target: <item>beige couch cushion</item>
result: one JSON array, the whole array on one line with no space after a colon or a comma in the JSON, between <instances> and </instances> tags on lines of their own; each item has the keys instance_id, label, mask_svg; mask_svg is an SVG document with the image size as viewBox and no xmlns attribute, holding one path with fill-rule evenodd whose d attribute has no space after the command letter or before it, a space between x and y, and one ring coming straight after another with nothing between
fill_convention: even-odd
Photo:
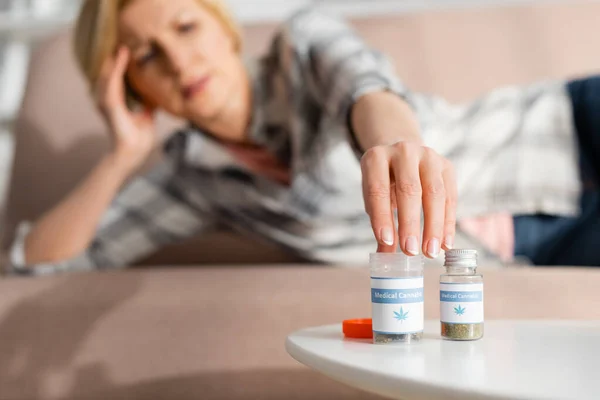
<instances>
[{"instance_id":1,"label":"beige couch cushion","mask_svg":"<svg viewBox=\"0 0 600 400\"><path fill-rule=\"evenodd\" d=\"M287 334L304 327L338 323L343 319L370 316L369 279L367 269L304 267L288 266L240 268L169 269L80 274L44 279L0 279L0 399L23 400L119 399L290 400L298 399L331 400L369 399L373 397L334 382L303 367L286 354L283 343ZM596 289L600 283L600 271L579 269L508 269L484 271L486 320L502 318L600 319L600 300ZM425 316L429 319L439 319L438 269L427 269L425 277Z\"/></svg>"},{"instance_id":2,"label":"beige couch cushion","mask_svg":"<svg viewBox=\"0 0 600 400\"><path fill-rule=\"evenodd\" d=\"M528 5L489 9L484 8L360 19L352 21L369 43L390 54L395 61L400 76L412 87L422 91L439 93L455 100L468 99L499 85L588 73L600 66L600 53L590 41L597 36L597 17L600 13L600 2L574 2L548 5ZM86 174L109 146L105 129L88 95L84 82L76 68L70 47L69 32L63 32L44 43L34 55L23 105L16 126L16 153L8 203L4 245L10 242L15 224L22 219L35 220L43 212L56 203ZM170 249L149 263L160 263L174 254L180 262L202 262L207 253L211 262L232 261L230 249L241 244L239 237L226 234ZM245 253L239 251L235 256L239 261L290 260L289 255L279 249L245 240ZM264 52L274 26L246 27L246 53L254 55ZM160 131L166 136L176 122L161 117Z\"/></svg>"}]
</instances>

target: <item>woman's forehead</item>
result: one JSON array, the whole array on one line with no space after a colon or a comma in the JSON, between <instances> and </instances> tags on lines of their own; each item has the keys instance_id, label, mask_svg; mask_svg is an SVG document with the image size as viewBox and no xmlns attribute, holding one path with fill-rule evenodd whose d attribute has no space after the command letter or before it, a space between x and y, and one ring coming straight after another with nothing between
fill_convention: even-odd
<instances>
[{"instance_id":1,"label":"woman's forehead","mask_svg":"<svg viewBox=\"0 0 600 400\"><path fill-rule=\"evenodd\" d=\"M190 14L194 15L204 11L197 0L133 0L124 8L120 15L119 22L119 29L121 37L125 40L142 40L157 31L167 28L173 23Z\"/></svg>"}]
</instances>

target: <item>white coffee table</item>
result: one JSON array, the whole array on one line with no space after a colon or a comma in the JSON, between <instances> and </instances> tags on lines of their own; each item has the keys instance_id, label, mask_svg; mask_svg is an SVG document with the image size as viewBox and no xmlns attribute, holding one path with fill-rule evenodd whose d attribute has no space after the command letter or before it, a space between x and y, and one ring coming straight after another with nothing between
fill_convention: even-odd
<instances>
[{"instance_id":1,"label":"white coffee table","mask_svg":"<svg viewBox=\"0 0 600 400\"><path fill-rule=\"evenodd\" d=\"M408 400L419 399L429 400L440 399L600 399L600 321L489 321L485 323L485 336L481 341L459 342L441 340L439 336L439 321L426 321L424 339L416 344L373 345L369 340L344 339L340 325L332 325L301 330L290 335L285 343L288 353L298 361L334 379L360 389L392 398Z\"/></svg>"}]
</instances>

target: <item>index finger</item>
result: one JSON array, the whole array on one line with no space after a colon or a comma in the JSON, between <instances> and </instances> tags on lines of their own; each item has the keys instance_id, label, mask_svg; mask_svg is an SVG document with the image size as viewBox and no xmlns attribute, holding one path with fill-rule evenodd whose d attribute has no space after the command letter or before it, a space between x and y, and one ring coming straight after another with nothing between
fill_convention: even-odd
<instances>
[{"instance_id":1,"label":"index finger","mask_svg":"<svg viewBox=\"0 0 600 400\"><path fill-rule=\"evenodd\" d=\"M119 48L119 49L114 61L113 66L109 73L107 84L107 92L106 94L109 100L115 100L124 99L124 79L130 56L127 47L123 46Z\"/></svg>"}]
</instances>

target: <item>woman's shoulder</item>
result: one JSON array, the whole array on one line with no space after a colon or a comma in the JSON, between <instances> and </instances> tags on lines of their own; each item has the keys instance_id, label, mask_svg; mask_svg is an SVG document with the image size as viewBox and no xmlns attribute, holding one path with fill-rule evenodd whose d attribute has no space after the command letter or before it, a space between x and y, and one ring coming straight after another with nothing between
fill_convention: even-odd
<instances>
[{"instance_id":1,"label":"woman's shoulder","mask_svg":"<svg viewBox=\"0 0 600 400\"><path fill-rule=\"evenodd\" d=\"M334 34L342 31L350 33L351 29L344 19L313 7L306 7L298 10L284 20L277 31L275 37L276 39L281 36L293 43L302 42L308 39Z\"/></svg>"},{"instance_id":2,"label":"woman's shoulder","mask_svg":"<svg viewBox=\"0 0 600 400\"><path fill-rule=\"evenodd\" d=\"M324 23L329 24L329 23L338 24L345 24L344 19L338 16L315 7L311 6L312 7L305 7L297 10L285 19L282 26L297 28L305 28L313 24L321 28L326 28L330 25L319 25Z\"/></svg>"}]
</instances>

